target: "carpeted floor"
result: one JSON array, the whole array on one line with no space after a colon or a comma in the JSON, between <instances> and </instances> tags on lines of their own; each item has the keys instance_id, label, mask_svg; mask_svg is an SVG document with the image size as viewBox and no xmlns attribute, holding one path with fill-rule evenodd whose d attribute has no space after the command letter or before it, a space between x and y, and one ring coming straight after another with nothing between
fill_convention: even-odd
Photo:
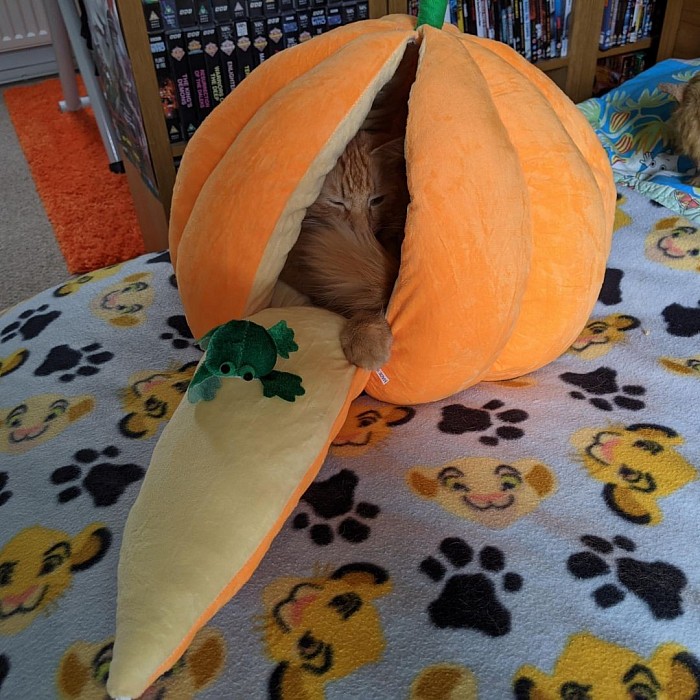
<instances>
[{"instance_id":1,"label":"carpeted floor","mask_svg":"<svg viewBox=\"0 0 700 700\"><path fill-rule=\"evenodd\" d=\"M0 91L0 185L0 311L34 294L67 278L69 274L55 239L52 228L37 192L4 102L2 91Z\"/></svg>"},{"instance_id":2,"label":"carpeted floor","mask_svg":"<svg viewBox=\"0 0 700 700\"><path fill-rule=\"evenodd\" d=\"M108 161L91 109L70 113L60 113L57 102L62 98L61 86L57 77L34 84L9 88L4 95L6 105L40 197L70 272L80 273L132 258L144 252L144 247L125 175L118 175L109 171Z\"/></svg>"}]
</instances>

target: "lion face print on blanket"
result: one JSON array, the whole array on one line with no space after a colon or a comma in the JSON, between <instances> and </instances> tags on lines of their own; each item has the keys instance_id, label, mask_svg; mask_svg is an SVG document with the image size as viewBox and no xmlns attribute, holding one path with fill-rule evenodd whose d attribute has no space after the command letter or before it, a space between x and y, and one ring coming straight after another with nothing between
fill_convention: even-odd
<instances>
[{"instance_id":1,"label":"lion face print on blanket","mask_svg":"<svg viewBox=\"0 0 700 700\"><path fill-rule=\"evenodd\" d=\"M118 272L122 267L122 262L109 266L75 277L64 284L55 289L53 293L54 297L63 297L74 293L81 289L82 286L91 282L96 282L110 277Z\"/></svg>"},{"instance_id":2,"label":"lion face print on blanket","mask_svg":"<svg viewBox=\"0 0 700 700\"><path fill-rule=\"evenodd\" d=\"M27 451L56 437L73 424L87 416L95 407L95 401L90 395L70 396L60 394L44 394L29 397L9 408L0 408L0 452L8 452L12 454L19 454Z\"/></svg>"},{"instance_id":3,"label":"lion face print on blanket","mask_svg":"<svg viewBox=\"0 0 700 700\"><path fill-rule=\"evenodd\" d=\"M171 669L160 677L141 695L139 700L191 700L216 681L224 668L226 653L226 644L221 633L214 628L206 627L199 631L185 653ZM113 638L94 643L80 641L73 643L63 655L56 673L56 684L60 700L103 700L107 697L105 688L113 652Z\"/></svg>"},{"instance_id":4,"label":"lion face print on blanket","mask_svg":"<svg viewBox=\"0 0 700 700\"><path fill-rule=\"evenodd\" d=\"M592 360L606 355L614 346L625 342L629 331L639 328L640 320L630 315L618 314L613 314L606 317L591 319L568 350L569 353L586 360Z\"/></svg>"},{"instance_id":5,"label":"lion face print on blanket","mask_svg":"<svg viewBox=\"0 0 700 700\"><path fill-rule=\"evenodd\" d=\"M119 423L120 430L128 438L147 438L155 435L159 428L169 420L186 392L197 365L195 360L179 367L160 371L146 370L133 374L129 379L129 386L122 392L122 405L126 413Z\"/></svg>"},{"instance_id":6,"label":"lion face print on blanket","mask_svg":"<svg viewBox=\"0 0 700 700\"><path fill-rule=\"evenodd\" d=\"M495 529L504 528L536 509L543 500L551 495L556 489L556 478L550 468L535 459L523 459L507 463L491 457L468 457L431 467L414 467L407 472L407 481L412 491L420 497L433 501L447 511L461 518L475 521Z\"/></svg>"},{"instance_id":7,"label":"lion face print on blanket","mask_svg":"<svg viewBox=\"0 0 700 700\"><path fill-rule=\"evenodd\" d=\"M670 217L656 222L654 227L647 237L645 243L645 253L650 260L678 270L700 272L700 229L690 221L682 217Z\"/></svg>"},{"instance_id":8,"label":"lion face print on blanket","mask_svg":"<svg viewBox=\"0 0 700 700\"><path fill-rule=\"evenodd\" d=\"M550 675L532 666L524 666L517 672L513 684L514 694L517 700L552 700L562 698L586 700L600 698L640 700L694 700L700 692L700 661L680 645L672 643L662 644L647 658L619 645L602 640L588 633L580 633L572 636Z\"/></svg>"},{"instance_id":9,"label":"lion face print on blanket","mask_svg":"<svg viewBox=\"0 0 700 700\"><path fill-rule=\"evenodd\" d=\"M635 424L627 426L616 424L605 428L583 429L572 436L572 443L577 449L588 473L595 479L604 483L603 496L606 504L615 514L632 523L644 525L658 525L663 517L658 500L670 495L697 478L697 470L675 449L685 441L673 430L664 426L652 424Z\"/></svg>"},{"instance_id":10,"label":"lion face print on blanket","mask_svg":"<svg viewBox=\"0 0 700 700\"><path fill-rule=\"evenodd\" d=\"M382 568L368 563L354 563L342 566L331 573L307 578L279 579L268 586L263 595L264 611L264 633L268 656L278 664L270 680L270 696L279 700L321 700L325 697L324 688L327 683L345 677L365 665L380 660L386 644L378 611L372 601L389 593L392 587L387 574Z\"/></svg>"},{"instance_id":11,"label":"lion face print on blanket","mask_svg":"<svg viewBox=\"0 0 700 700\"><path fill-rule=\"evenodd\" d=\"M115 327L122 328L127 328L143 323L146 319L146 312L153 302L154 296L151 273L135 273L112 285L95 296L91 304L91 309L96 316Z\"/></svg>"},{"instance_id":12,"label":"lion face print on blanket","mask_svg":"<svg viewBox=\"0 0 700 700\"><path fill-rule=\"evenodd\" d=\"M23 631L42 613L50 614L56 601L63 596L70 587L74 576L98 563L109 549L112 538L111 532L101 523L93 523L74 536L62 531L52 530L39 525L22 530L0 550L0 635L11 635Z\"/></svg>"},{"instance_id":13,"label":"lion face print on blanket","mask_svg":"<svg viewBox=\"0 0 700 700\"><path fill-rule=\"evenodd\" d=\"M331 452L335 455L342 457L362 456L389 437L393 428L404 425L410 421L415 415L415 409L403 406L383 406L366 403L360 400L356 402L351 406L347 417L341 429L334 439L331 446Z\"/></svg>"}]
</instances>

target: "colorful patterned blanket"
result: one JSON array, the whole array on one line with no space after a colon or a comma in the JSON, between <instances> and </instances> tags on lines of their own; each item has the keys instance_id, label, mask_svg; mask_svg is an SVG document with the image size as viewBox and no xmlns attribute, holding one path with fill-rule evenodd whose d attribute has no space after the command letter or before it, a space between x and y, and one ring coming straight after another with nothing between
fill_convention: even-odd
<instances>
[{"instance_id":1,"label":"colorful patterned blanket","mask_svg":"<svg viewBox=\"0 0 700 700\"><path fill-rule=\"evenodd\" d=\"M249 583L197 636L183 658L142 696L148 700L228 699L333 700L560 698L699 698L700 690L700 297L697 259L672 254L681 241L700 235L696 226L630 190L620 199L613 250L599 302L589 323L568 353L549 366L520 380L482 385L428 406L390 406L362 397L354 405L325 465ZM184 394L199 354L183 317L168 256L161 253L80 277L17 306L0 319L0 697L15 700L104 700L114 628L116 570L122 530L160 432Z\"/></svg>"},{"instance_id":2,"label":"colorful patterned blanket","mask_svg":"<svg viewBox=\"0 0 700 700\"><path fill-rule=\"evenodd\" d=\"M686 82L700 70L700 59L686 61L670 59L661 62L599 98L594 98L581 103L579 107L595 130L610 158L616 182L634 188L676 212L696 222L700 222L700 188L690 186L689 181L700 165L692 162L687 156L673 152L667 121L677 103L666 93L660 90L659 85L663 83L677 84Z\"/></svg>"}]
</instances>

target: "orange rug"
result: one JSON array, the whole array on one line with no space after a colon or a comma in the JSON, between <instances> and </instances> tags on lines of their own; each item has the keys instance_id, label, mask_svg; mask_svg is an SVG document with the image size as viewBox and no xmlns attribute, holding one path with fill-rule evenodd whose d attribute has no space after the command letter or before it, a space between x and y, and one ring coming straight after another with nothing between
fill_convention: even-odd
<instances>
[{"instance_id":1,"label":"orange rug","mask_svg":"<svg viewBox=\"0 0 700 700\"><path fill-rule=\"evenodd\" d=\"M92 111L88 109L70 113L59 112L58 101L63 98L59 80L55 78L37 84L6 89L4 98L20 143L30 168L34 182L69 270L73 274L88 271L135 257L145 251L125 174L110 173L109 164Z\"/></svg>"}]
</instances>

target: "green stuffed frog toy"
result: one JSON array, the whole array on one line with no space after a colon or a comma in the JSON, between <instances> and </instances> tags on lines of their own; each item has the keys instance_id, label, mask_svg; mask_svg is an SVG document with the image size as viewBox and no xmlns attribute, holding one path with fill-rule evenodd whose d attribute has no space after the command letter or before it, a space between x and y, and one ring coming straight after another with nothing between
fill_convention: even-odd
<instances>
[{"instance_id":1,"label":"green stuffed frog toy","mask_svg":"<svg viewBox=\"0 0 700 700\"><path fill-rule=\"evenodd\" d=\"M233 320L214 329L197 342L206 354L196 371L188 389L188 399L191 403L214 400L223 378L240 378L245 381L260 380L264 396L270 398L276 396L290 402L305 393L300 376L290 373L274 370L278 356L287 359L289 354L298 350L298 346L294 339L294 332L283 319L268 329L251 321Z\"/></svg>"}]
</instances>

